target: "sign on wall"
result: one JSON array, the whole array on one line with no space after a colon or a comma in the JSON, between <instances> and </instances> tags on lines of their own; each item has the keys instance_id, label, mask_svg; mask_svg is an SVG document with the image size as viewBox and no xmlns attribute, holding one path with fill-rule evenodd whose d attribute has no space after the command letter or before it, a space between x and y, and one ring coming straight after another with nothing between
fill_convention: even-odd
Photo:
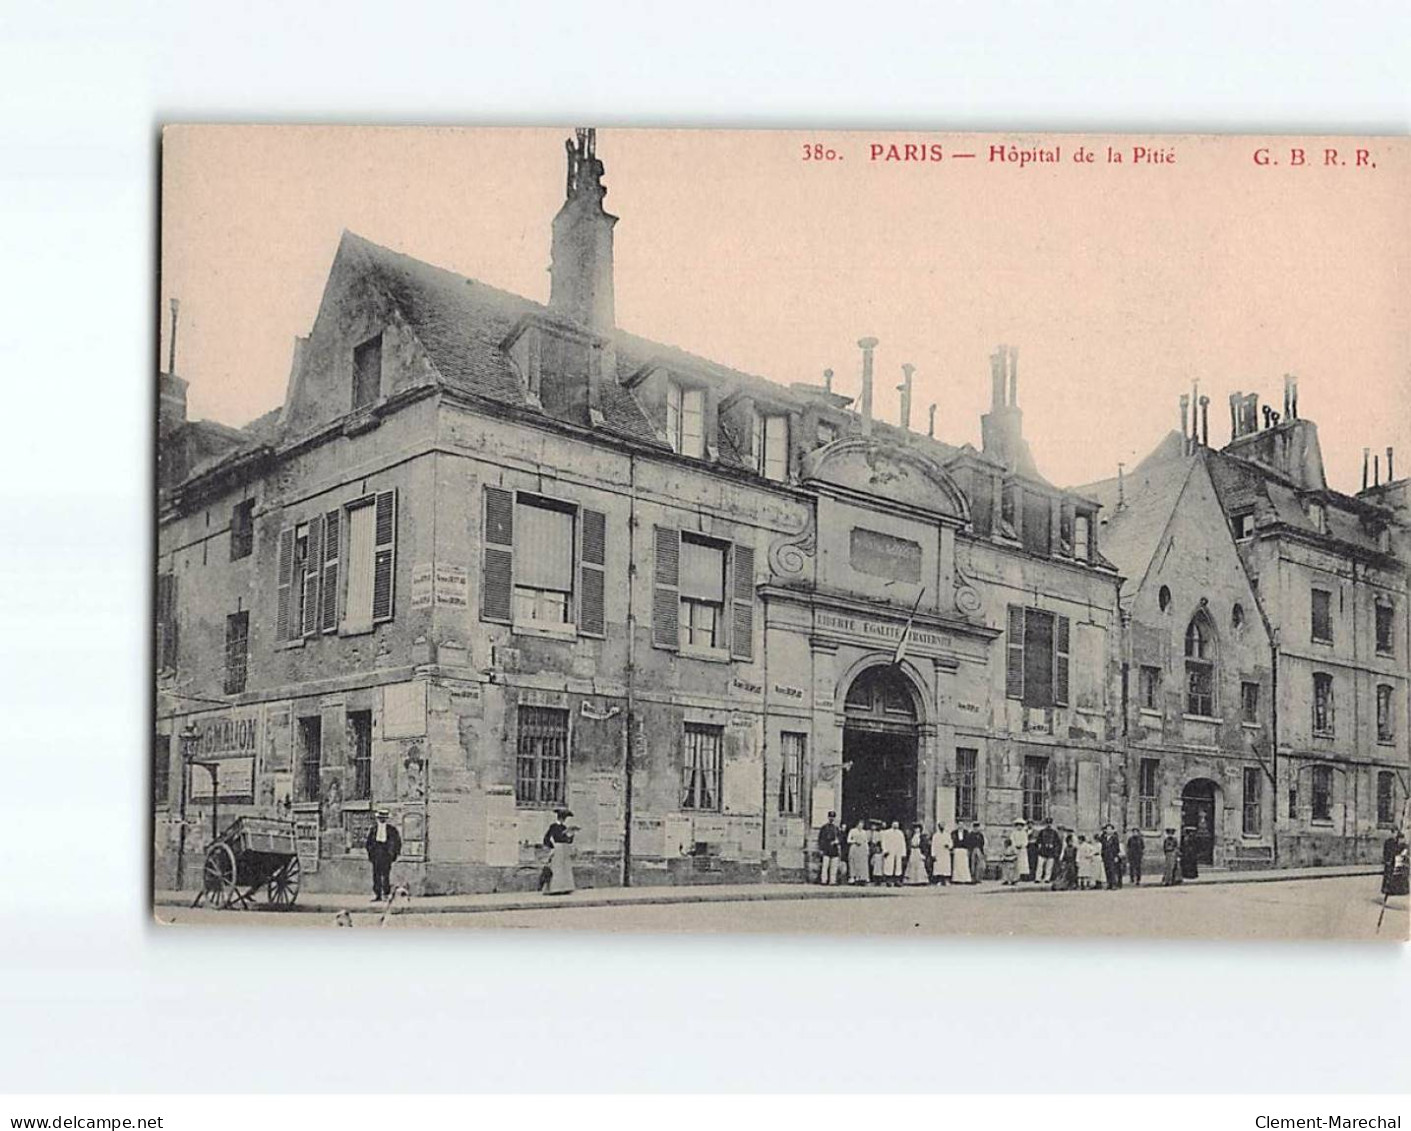
<instances>
[{"instance_id":1,"label":"sign on wall","mask_svg":"<svg viewBox=\"0 0 1411 1131\"><path fill-rule=\"evenodd\" d=\"M422 681L411 681L404 683L387 685L383 690L383 709L382 726L384 738L420 737L426 734L426 684Z\"/></svg>"}]
</instances>

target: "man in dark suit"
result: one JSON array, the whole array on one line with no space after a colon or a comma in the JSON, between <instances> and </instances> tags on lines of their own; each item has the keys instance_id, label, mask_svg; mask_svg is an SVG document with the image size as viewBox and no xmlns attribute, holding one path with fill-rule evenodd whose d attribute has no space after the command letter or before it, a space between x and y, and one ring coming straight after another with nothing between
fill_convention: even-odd
<instances>
[{"instance_id":1,"label":"man in dark suit","mask_svg":"<svg viewBox=\"0 0 1411 1131\"><path fill-rule=\"evenodd\" d=\"M836 822L836 812L829 811L825 825L820 828L818 836L818 848L820 856L820 872L819 883L825 885L835 885L840 882L839 875L843 841L841 832Z\"/></svg>"},{"instance_id":2,"label":"man in dark suit","mask_svg":"<svg viewBox=\"0 0 1411 1131\"><path fill-rule=\"evenodd\" d=\"M1103 827L1101 838L1101 854L1105 874L1107 891L1115 890L1121 887L1121 841L1112 824L1108 824Z\"/></svg>"},{"instance_id":3,"label":"man in dark suit","mask_svg":"<svg viewBox=\"0 0 1411 1131\"><path fill-rule=\"evenodd\" d=\"M1139 830L1133 829L1127 839L1126 848L1129 871L1134 885L1139 886L1142 878L1144 850L1144 838Z\"/></svg>"},{"instance_id":4,"label":"man in dark suit","mask_svg":"<svg viewBox=\"0 0 1411 1131\"><path fill-rule=\"evenodd\" d=\"M391 895L390 871L401 850L401 839L397 828L389 823L389 811L384 808L376 810L374 826L370 830L366 839L365 846L372 868L374 892L373 902L380 902Z\"/></svg>"},{"instance_id":5,"label":"man in dark suit","mask_svg":"<svg viewBox=\"0 0 1411 1131\"><path fill-rule=\"evenodd\" d=\"M1043 827L1038 834L1037 846L1038 844L1039 871L1035 879L1040 882L1052 882L1054 878L1055 865L1061 853L1062 842L1051 818L1045 818Z\"/></svg>"}]
</instances>

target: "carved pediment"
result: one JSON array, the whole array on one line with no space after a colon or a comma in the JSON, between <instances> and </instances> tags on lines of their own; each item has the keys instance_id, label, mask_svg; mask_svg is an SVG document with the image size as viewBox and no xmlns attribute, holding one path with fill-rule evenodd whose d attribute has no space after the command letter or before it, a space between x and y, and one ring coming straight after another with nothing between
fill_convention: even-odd
<instances>
[{"instance_id":1,"label":"carved pediment","mask_svg":"<svg viewBox=\"0 0 1411 1131\"><path fill-rule=\"evenodd\" d=\"M811 453L804 459L803 482L835 487L850 493L873 496L885 501L926 511L963 522L969 519L968 499L941 465L909 447L863 437L852 436L837 440Z\"/></svg>"}]
</instances>

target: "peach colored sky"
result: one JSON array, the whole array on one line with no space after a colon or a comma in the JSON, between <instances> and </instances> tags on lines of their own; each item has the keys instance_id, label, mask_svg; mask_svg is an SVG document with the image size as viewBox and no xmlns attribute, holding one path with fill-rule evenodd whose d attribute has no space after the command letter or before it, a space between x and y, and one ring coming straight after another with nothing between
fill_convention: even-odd
<instances>
[{"instance_id":1,"label":"peach colored sky","mask_svg":"<svg viewBox=\"0 0 1411 1131\"><path fill-rule=\"evenodd\" d=\"M1331 485L1347 491L1359 487L1362 447L1396 445L1402 475L1411 469L1411 146L1406 139L1341 140L1178 137L1154 141L1177 152L1175 165L1107 165L1108 144L1129 153L1142 137L616 130L598 133L616 231L616 304L621 327L779 381L815 381L832 366L838 392L857 392L860 336L879 337L877 415L896 420L901 363L917 365L912 426L924 429L926 405L937 401L940 438L976 444L989 393L987 354L1001 341L1019 347L1019 401L1040 470L1055 482L1073 485L1114 474L1119 459L1131 466L1178 423L1178 397L1196 377L1211 398L1211 442L1228 441L1228 393L1253 390L1279 410L1284 371L1300 375L1300 413L1317 421ZM167 357L167 298L182 299L177 371L190 381L190 414L240 425L283 400L294 336L307 333L342 229L505 289L547 300L550 221L562 200L565 129L504 130L254 126L169 127L162 150L162 361ZM869 163L870 144L941 143L948 157L937 163ZM988 161L991 143L1062 146L1062 163L1019 166ZM839 150L842 161L818 164L799 159L806 140ZM1251 154L1266 142L1283 164L1260 169ZM1322 167L1324 144L1344 152L1348 166ZM1370 148L1376 169L1353 167L1354 147ZM1287 166L1291 146L1307 149L1309 166ZM1071 161L1079 144L1098 152L1096 164Z\"/></svg>"}]
</instances>

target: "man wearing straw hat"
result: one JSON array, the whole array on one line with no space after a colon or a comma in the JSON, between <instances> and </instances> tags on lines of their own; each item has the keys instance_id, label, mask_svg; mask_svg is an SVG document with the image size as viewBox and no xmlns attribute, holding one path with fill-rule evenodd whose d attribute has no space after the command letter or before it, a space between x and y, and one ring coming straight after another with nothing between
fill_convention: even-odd
<instances>
[{"instance_id":1,"label":"man wearing straw hat","mask_svg":"<svg viewBox=\"0 0 1411 1131\"><path fill-rule=\"evenodd\" d=\"M390 812L385 808L378 808L375 814L375 824L369 831L365 845L372 868L374 892L373 902L380 902L391 895L390 870L401 851L401 839L397 828L389 823Z\"/></svg>"}]
</instances>

